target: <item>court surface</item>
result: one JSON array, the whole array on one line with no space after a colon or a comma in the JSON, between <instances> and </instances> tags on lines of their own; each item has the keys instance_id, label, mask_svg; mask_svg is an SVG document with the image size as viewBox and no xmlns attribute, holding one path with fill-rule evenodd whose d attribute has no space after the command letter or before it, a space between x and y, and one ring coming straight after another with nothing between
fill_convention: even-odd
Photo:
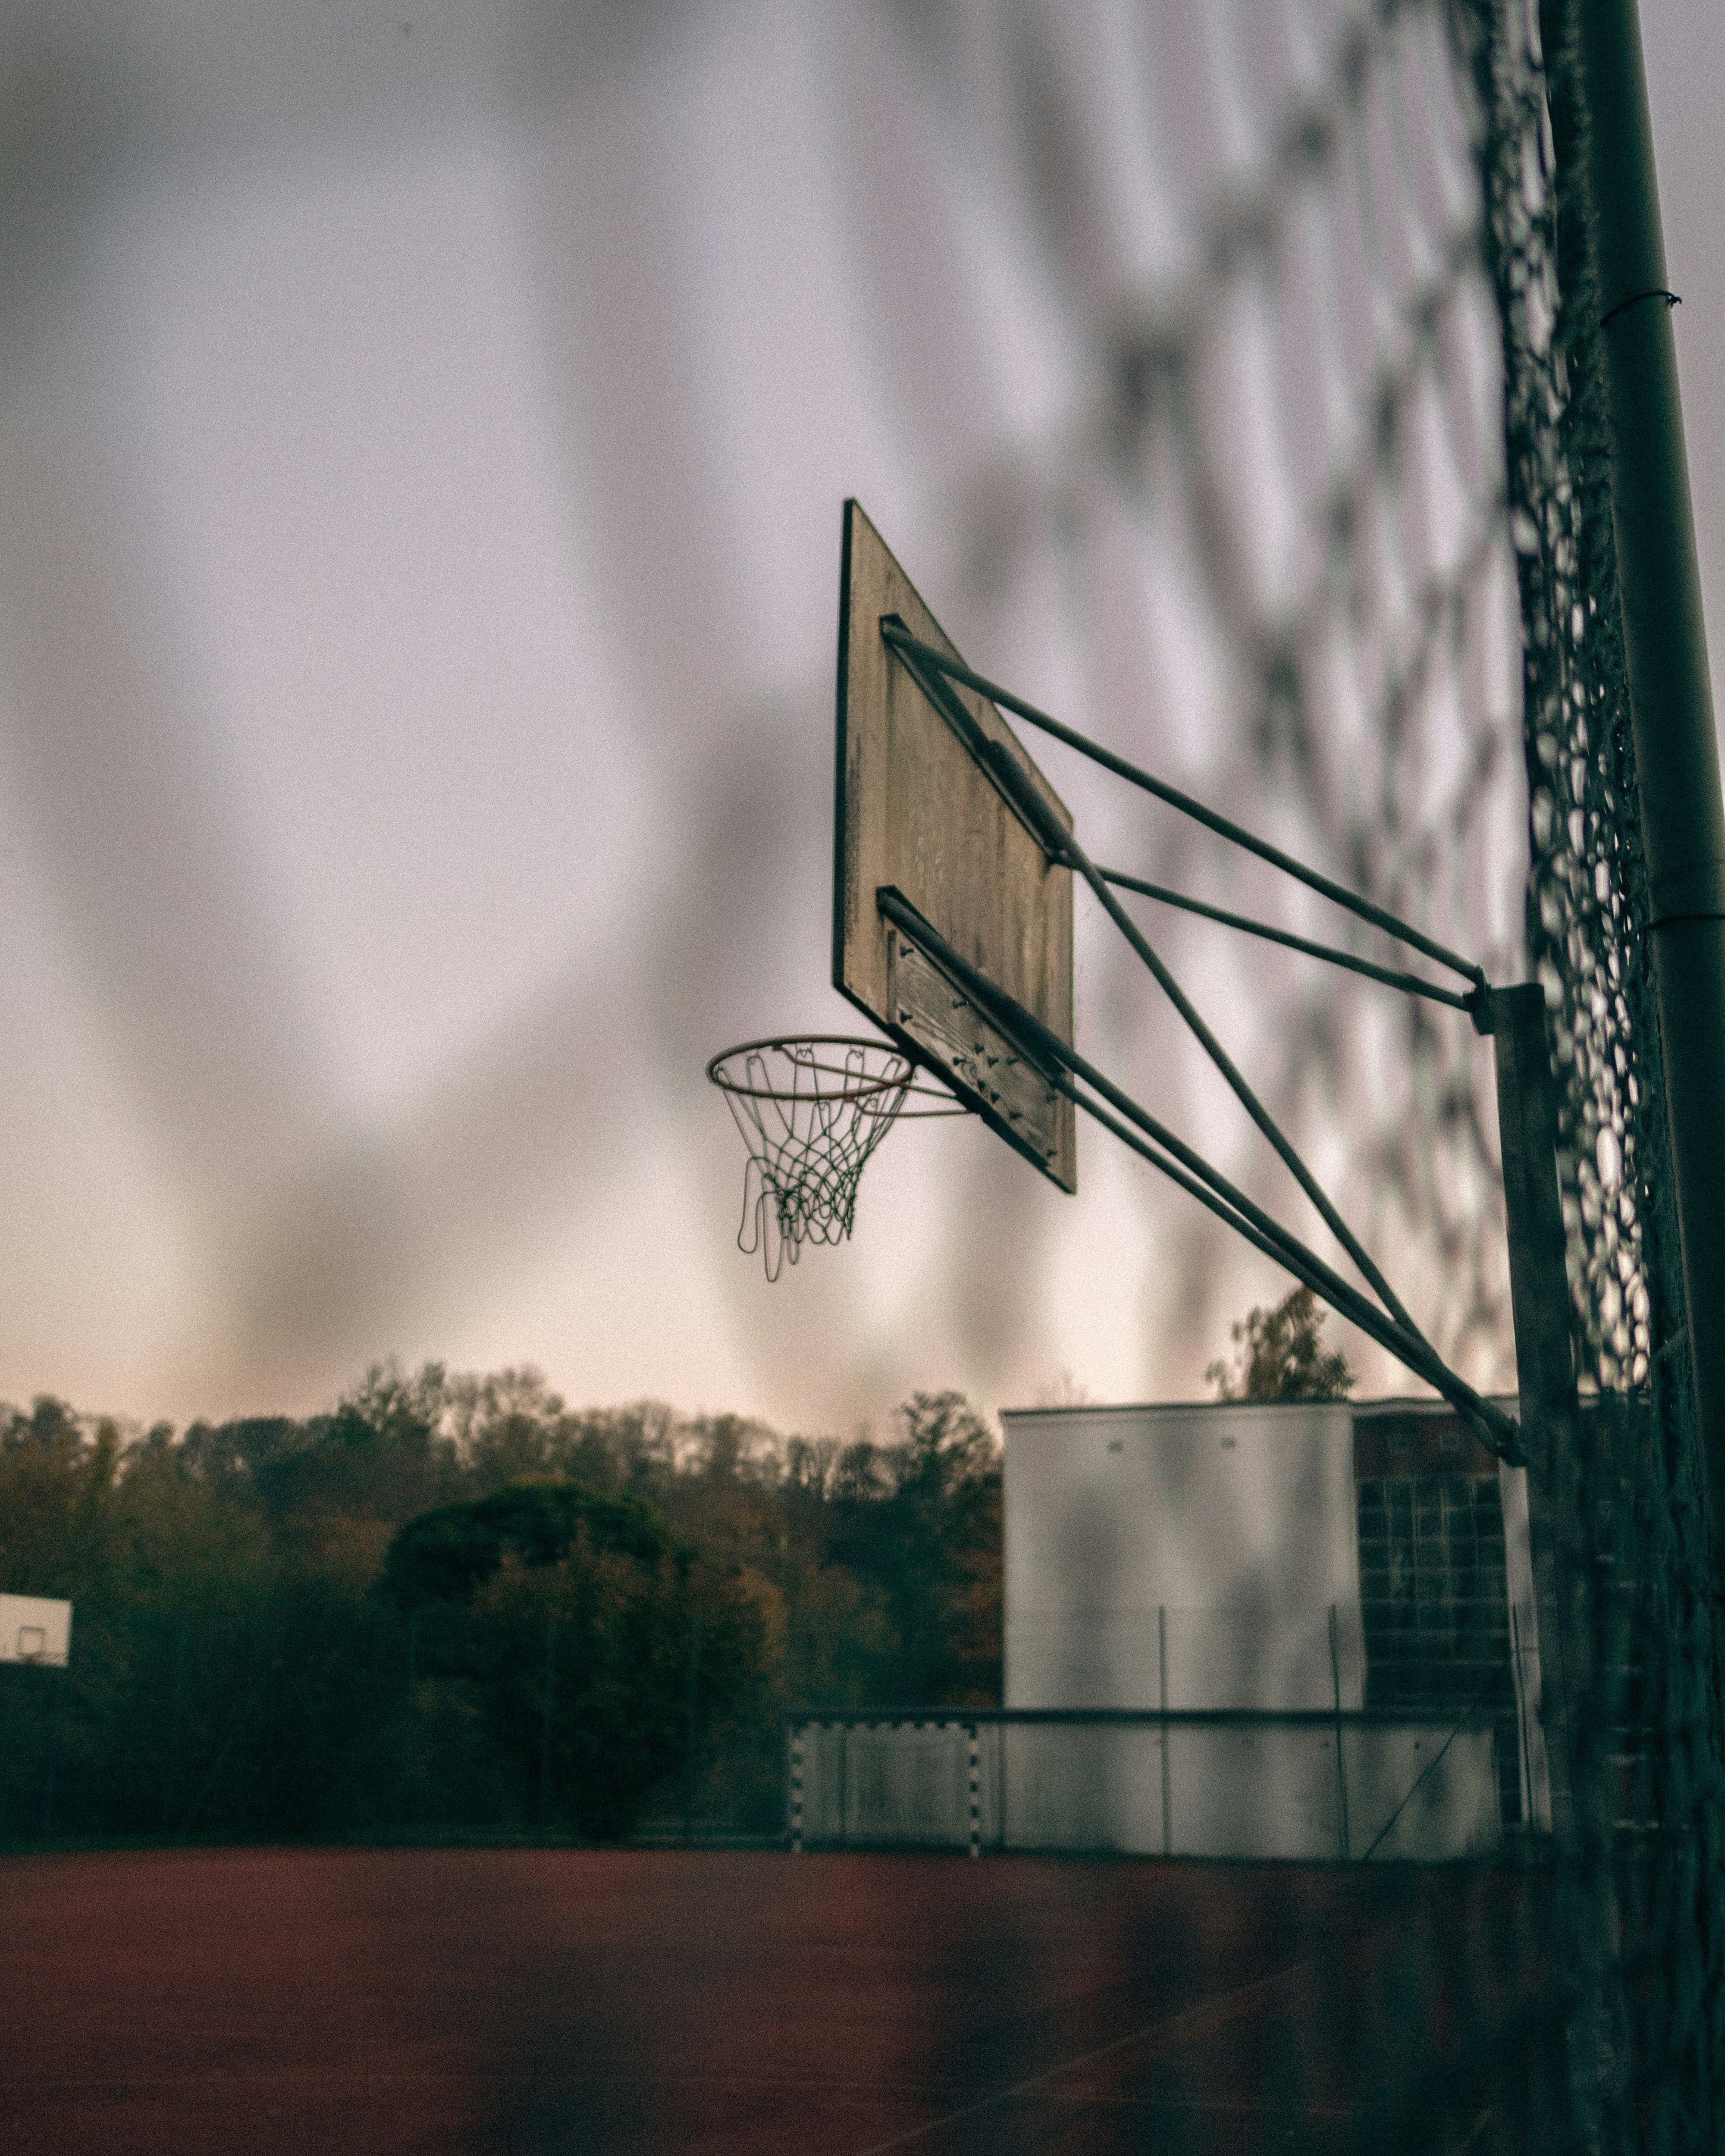
<instances>
[{"instance_id":1,"label":"court surface","mask_svg":"<svg viewBox=\"0 0 1725 2156\"><path fill-rule=\"evenodd\" d=\"M245 1850L108 1853L0 1861L8 2006L0 2050L0 2135L10 2156L245 2156L315 2150L338 2156L488 2156L489 2151L596 2156L979 2156L982 2151L1114 2156L1114 2152L1413 2151L1472 2156L1553 2146L1562 2051L1538 1940L1545 1930L1543 1874L882 1855L529 1850Z\"/></svg>"}]
</instances>

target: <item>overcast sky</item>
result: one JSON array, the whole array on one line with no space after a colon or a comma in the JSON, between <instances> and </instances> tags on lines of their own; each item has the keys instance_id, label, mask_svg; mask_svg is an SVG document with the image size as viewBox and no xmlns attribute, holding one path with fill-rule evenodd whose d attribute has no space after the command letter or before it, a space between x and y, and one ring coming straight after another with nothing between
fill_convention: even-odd
<instances>
[{"instance_id":1,"label":"overcast sky","mask_svg":"<svg viewBox=\"0 0 1725 2156\"><path fill-rule=\"evenodd\" d=\"M1249 105L1205 90L1218 68L1254 86L1276 0L1161 10L1149 60L1124 0L1015 7L858 0L305 1L9 0L0 40L0 1399L49 1392L139 1418L314 1408L383 1354L475 1369L531 1361L578 1404L648 1395L816 1429L880 1417L913 1387L963 1386L986 1405L1192 1395L1235 1315L1286 1285L1090 1135L1074 1202L966 1123L897 1131L868 1172L851 1246L814 1252L776 1288L734 1247L742 1154L701 1065L733 1040L851 1023L828 983L832 670L841 500L857 495L971 657L1239 810L1279 811L1239 793L1239 753L1168 606L1160 705L1106 627L1106 548L1075 615L1050 536L991 584L976 549L1026 499L1065 499L1053 468L1093 402L1086 310L1145 312L1180 264L1179 218L1250 139ZM1719 277L1725 12L1701 0L1645 0L1643 14L1708 616L1725 621L1725 300ZM1034 49L1086 177L1048 198L1104 206L1050 249L1023 200L1009 60ZM1081 1038L1142 1051L1155 1036L1112 1014L1118 977L1081 938ZM1252 982L1209 975L1243 1060L1277 1045ZM1154 187L1133 147L1132 54L1161 116ZM1093 837L1116 812L1050 763ZM1348 1146L1317 1105L1312 1144L1338 1174ZM1511 762L1492 828L1513 834L1522 810ZM1200 1087L1196 1136L1237 1158ZM1513 933L1504 885L1481 932Z\"/></svg>"}]
</instances>

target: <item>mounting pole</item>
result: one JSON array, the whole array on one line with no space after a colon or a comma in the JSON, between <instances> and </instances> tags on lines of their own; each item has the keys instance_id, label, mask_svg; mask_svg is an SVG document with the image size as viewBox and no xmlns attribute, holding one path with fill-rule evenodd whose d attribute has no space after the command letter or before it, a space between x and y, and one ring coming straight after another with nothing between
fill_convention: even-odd
<instances>
[{"instance_id":1,"label":"mounting pole","mask_svg":"<svg viewBox=\"0 0 1725 2156\"><path fill-rule=\"evenodd\" d=\"M1579 1409L1557 1160L1558 1122L1542 989L1532 984L1494 991L1486 1006L1495 1053L1498 1115L1522 1445L1526 1455L1532 1563L1538 1630L1541 1718L1546 1738L1553 1835L1561 1851L1573 1856L1579 1843L1574 1773L1577 1707L1588 1697L1592 1630L1575 1499Z\"/></svg>"},{"instance_id":2,"label":"mounting pole","mask_svg":"<svg viewBox=\"0 0 1725 2156\"><path fill-rule=\"evenodd\" d=\"M1614 520L1643 839L1650 887L1656 984L1693 1372L1716 1573L1725 1578L1725 825L1675 352L1646 86L1635 0L1573 0L1574 50L1582 110L1573 114L1553 97L1553 131L1560 163L1579 156L1595 254L1605 367ZM1544 0L1541 27L1553 54L1561 0Z\"/></svg>"},{"instance_id":3,"label":"mounting pole","mask_svg":"<svg viewBox=\"0 0 1725 2156\"><path fill-rule=\"evenodd\" d=\"M1608 1732L1584 1718L1594 1692L1597 1578L1587 1548L1582 1507L1579 1413L1557 1162L1558 1116L1542 988L1532 983L1491 992L1475 1022L1492 1034L1539 1656L1540 1717L1546 1742L1553 1837L1560 1858L1559 1940L1568 2001L1567 2035L1571 2102L1577 2148L1591 2156L1627 2144L1628 2024L1615 1945L1620 1930L1603 1762Z\"/></svg>"}]
</instances>

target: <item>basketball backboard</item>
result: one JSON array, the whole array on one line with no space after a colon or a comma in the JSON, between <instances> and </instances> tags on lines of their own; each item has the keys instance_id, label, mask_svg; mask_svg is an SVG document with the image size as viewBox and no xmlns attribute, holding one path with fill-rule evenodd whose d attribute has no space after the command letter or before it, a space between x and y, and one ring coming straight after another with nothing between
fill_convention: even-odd
<instances>
[{"instance_id":1,"label":"basketball backboard","mask_svg":"<svg viewBox=\"0 0 1725 2156\"><path fill-rule=\"evenodd\" d=\"M0 1663L17 1662L63 1667L68 1664L72 1606L69 1601L29 1596L0 1594Z\"/></svg>"},{"instance_id":2,"label":"basketball backboard","mask_svg":"<svg viewBox=\"0 0 1725 2156\"><path fill-rule=\"evenodd\" d=\"M1073 1040L1072 880L975 753L978 741L999 744L1062 829L1072 819L993 706L967 688L945 682L962 716L949 718L880 634L883 621L898 620L916 639L960 657L855 501L845 506L838 671L834 983L842 993L947 1081L959 1098L1065 1191L1076 1190L1075 1107L1034 1057L964 996L910 937L881 916L876 893L892 888L963 957L1066 1044Z\"/></svg>"}]
</instances>

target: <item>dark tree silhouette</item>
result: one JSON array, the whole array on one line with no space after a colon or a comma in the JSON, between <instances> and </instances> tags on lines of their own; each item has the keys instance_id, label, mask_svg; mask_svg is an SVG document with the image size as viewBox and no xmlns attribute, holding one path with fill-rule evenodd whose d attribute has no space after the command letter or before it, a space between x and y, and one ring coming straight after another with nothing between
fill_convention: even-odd
<instances>
[{"instance_id":1,"label":"dark tree silhouette","mask_svg":"<svg viewBox=\"0 0 1725 2156\"><path fill-rule=\"evenodd\" d=\"M460 1376L429 1363L413 1373L377 1365L326 1414L140 1430L45 1397L24 1410L0 1406L0 1589L68 1598L77 1605L69 1670L0 1669L0 1841L27 1842L44 1832L218 1839L552 1828L614 1836L649 1807L771 1835L783 1822L781 1707L995 1704L1001 1666L1001 1474L994 1430L955 1392L916 1394L880 1435L785 1437L738 1415L682 1416L655 1401L572 1410L531 1369Z\"/></svg>"}]
</instances>

